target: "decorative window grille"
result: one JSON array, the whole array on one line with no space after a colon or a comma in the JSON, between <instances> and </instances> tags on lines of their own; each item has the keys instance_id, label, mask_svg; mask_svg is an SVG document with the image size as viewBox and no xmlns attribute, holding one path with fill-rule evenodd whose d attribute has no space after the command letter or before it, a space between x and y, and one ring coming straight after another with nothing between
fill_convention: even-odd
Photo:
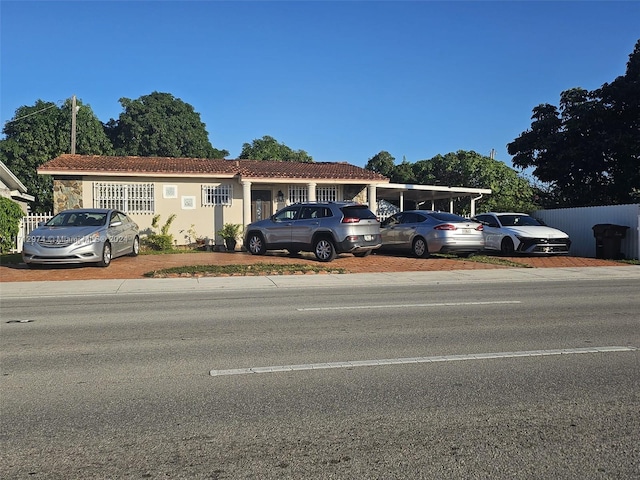
<instances>
[{"instance_id":1,"label":"decorative window grille","mask_svg":"<svg viewBox=\"0 0 640 480\"><path fill-rule=\"evenodd\" d=\"M177 185L163 185L163 197L168 199L169 198L177 198L178 196L178 190Z\"/></svg>"},{"instance_id":2,"label":"decorative window grille","mask_svg":"<svg viewBox=\"0 0 640 480\"><path fill-rule=\"evenodd\" d=\"M290 204L294 203L307 202L308 196L308 190L306 185L299 186L297 185L289 186L288 193L289 202Z\"/></svg>"},{"instance_id":3,"label":"decorative window grille","mask_svg":"<svg viewBox=\"0 0 640 480\"><path fill-rule=\"evenodd\" d=\"M317 201L322 202L333 202L337 201L338 195L338 191L337 193L338 188L334 185L335 186L324 186L316 188L316 197Z\"/></svg>"},{"instance_id":4,"label":"decorative window grille","mask_svg":"<svg viewBox=\"0 0 640 480\"><path fill-rule=\"evenodd\" d=\"M141 214L154 213L155 204L154 201L154 183L128 184L101 183L93 183L93 204L95 208L109 208L121 210L126 213Z\"/></svg>"},{"instance_id":5,"label":"decorative window grille","mask_svg":"<svg viewBox=\"0 0 640 480\"><path fill-rule=\"evenodd\" d=\"M194 196L182 196L181 200L182 202L182 209L196 209L196 197Z\"/></svg>"},{"instance_id":6,"label":"decorative window grille","mask_svg":"<svg viewBox=\"0 0 640 480\"><path fill-rule=\"evenodd\" d=\"M216 206L221 205L228 206L232 205L233 192L232 185L228 184L225 184L216 186L206 185L202 185L202 206Z\"/></svg>"}]
</instances>

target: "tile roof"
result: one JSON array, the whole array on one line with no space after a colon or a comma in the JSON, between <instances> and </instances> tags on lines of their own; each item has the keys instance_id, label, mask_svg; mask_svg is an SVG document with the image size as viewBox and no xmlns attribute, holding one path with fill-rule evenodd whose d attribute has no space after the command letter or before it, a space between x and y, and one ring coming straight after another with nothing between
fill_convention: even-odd
<instances>
[{"instance_id":1,"label":"tile roof","mask_svg":"<svg viewBox=\"0 0 640 480\"><path fill-rule=\"evenodd\" d=\"M389 182L388 178L375 172L343 162L315 162L311 163L270 161L187 158L153 157L78 155L64 154L47 162L38 168L38 173L75 175L86 174L119 174L126 173L148 175L156 174L161 175L174 174L180 176L218 175L227 177L238 176L246 178L319 179L348 180L363 180L377 182Z\"/></svg>"}]
</instances>

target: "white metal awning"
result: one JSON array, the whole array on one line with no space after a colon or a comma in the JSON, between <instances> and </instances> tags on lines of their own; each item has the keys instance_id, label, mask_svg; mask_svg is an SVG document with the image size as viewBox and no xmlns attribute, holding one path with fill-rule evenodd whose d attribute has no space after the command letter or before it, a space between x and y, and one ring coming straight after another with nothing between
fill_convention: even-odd
<instances>
[{"instance_id":1,"label":"white metal awning","mask_svg":"<svg viewBox=\"0 0 640 480\"><path fill-rule=\"evenodd\" d=\"M428 208L433 208L429 204L438 200L449 199L450 211L453 212L453 204L454 200L468 197L471 204L471 215L475 215L475 207L476 201L480 200L484 195L488 195L492 193L491 189L487 189L466 187L457 187L434 185L421 185L389 183L380 183L376 185L377 198L389 201L396 200L400 201L400 209L404 211L404 201L409 200L417 204L422 205L426 203Z\"/></svg>"}]
</instances>

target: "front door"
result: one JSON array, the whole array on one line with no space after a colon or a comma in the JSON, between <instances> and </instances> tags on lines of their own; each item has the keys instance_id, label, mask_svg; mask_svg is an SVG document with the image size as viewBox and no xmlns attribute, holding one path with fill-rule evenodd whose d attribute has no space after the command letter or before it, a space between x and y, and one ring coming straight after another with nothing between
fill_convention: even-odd
<instances>
[{"instance_id":1,"label":"front door","mask_svg":"<svg viewBox=\"0 0 640 480\"><path fill-rule=\"evenodd\" d=\"M269 190L251 190L251 222L262 220L268 218L272 215L272 192Z\"/></svg>"}]
</instances>

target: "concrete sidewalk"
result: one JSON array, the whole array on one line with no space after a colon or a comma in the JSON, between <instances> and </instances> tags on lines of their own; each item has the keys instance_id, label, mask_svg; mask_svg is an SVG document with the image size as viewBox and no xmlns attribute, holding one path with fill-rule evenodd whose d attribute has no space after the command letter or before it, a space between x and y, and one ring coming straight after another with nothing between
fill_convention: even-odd
<instances>
[{"instance_id":1,"label":"concrete sidewalk","mask_svg":"<svg viewBox=\"0 0 640 480\"><path fill-rule=\"evenodd\" d=\"M222 290L240 290L318 288L346 288L368 286L415 286L469 283L493 283L565 281L600 281L606 279L628 280L634 282L640 282L640 266L604 266L598 267L529 268L411 272L361 273L353 274L275 275L260 276L226 277L173 278L161 279L121 279L53 281L11 282L0 283L0 291L2 298L25 298L96 295L119 295L190 291L214 292Z\"/></svg>"}]
</instances>

